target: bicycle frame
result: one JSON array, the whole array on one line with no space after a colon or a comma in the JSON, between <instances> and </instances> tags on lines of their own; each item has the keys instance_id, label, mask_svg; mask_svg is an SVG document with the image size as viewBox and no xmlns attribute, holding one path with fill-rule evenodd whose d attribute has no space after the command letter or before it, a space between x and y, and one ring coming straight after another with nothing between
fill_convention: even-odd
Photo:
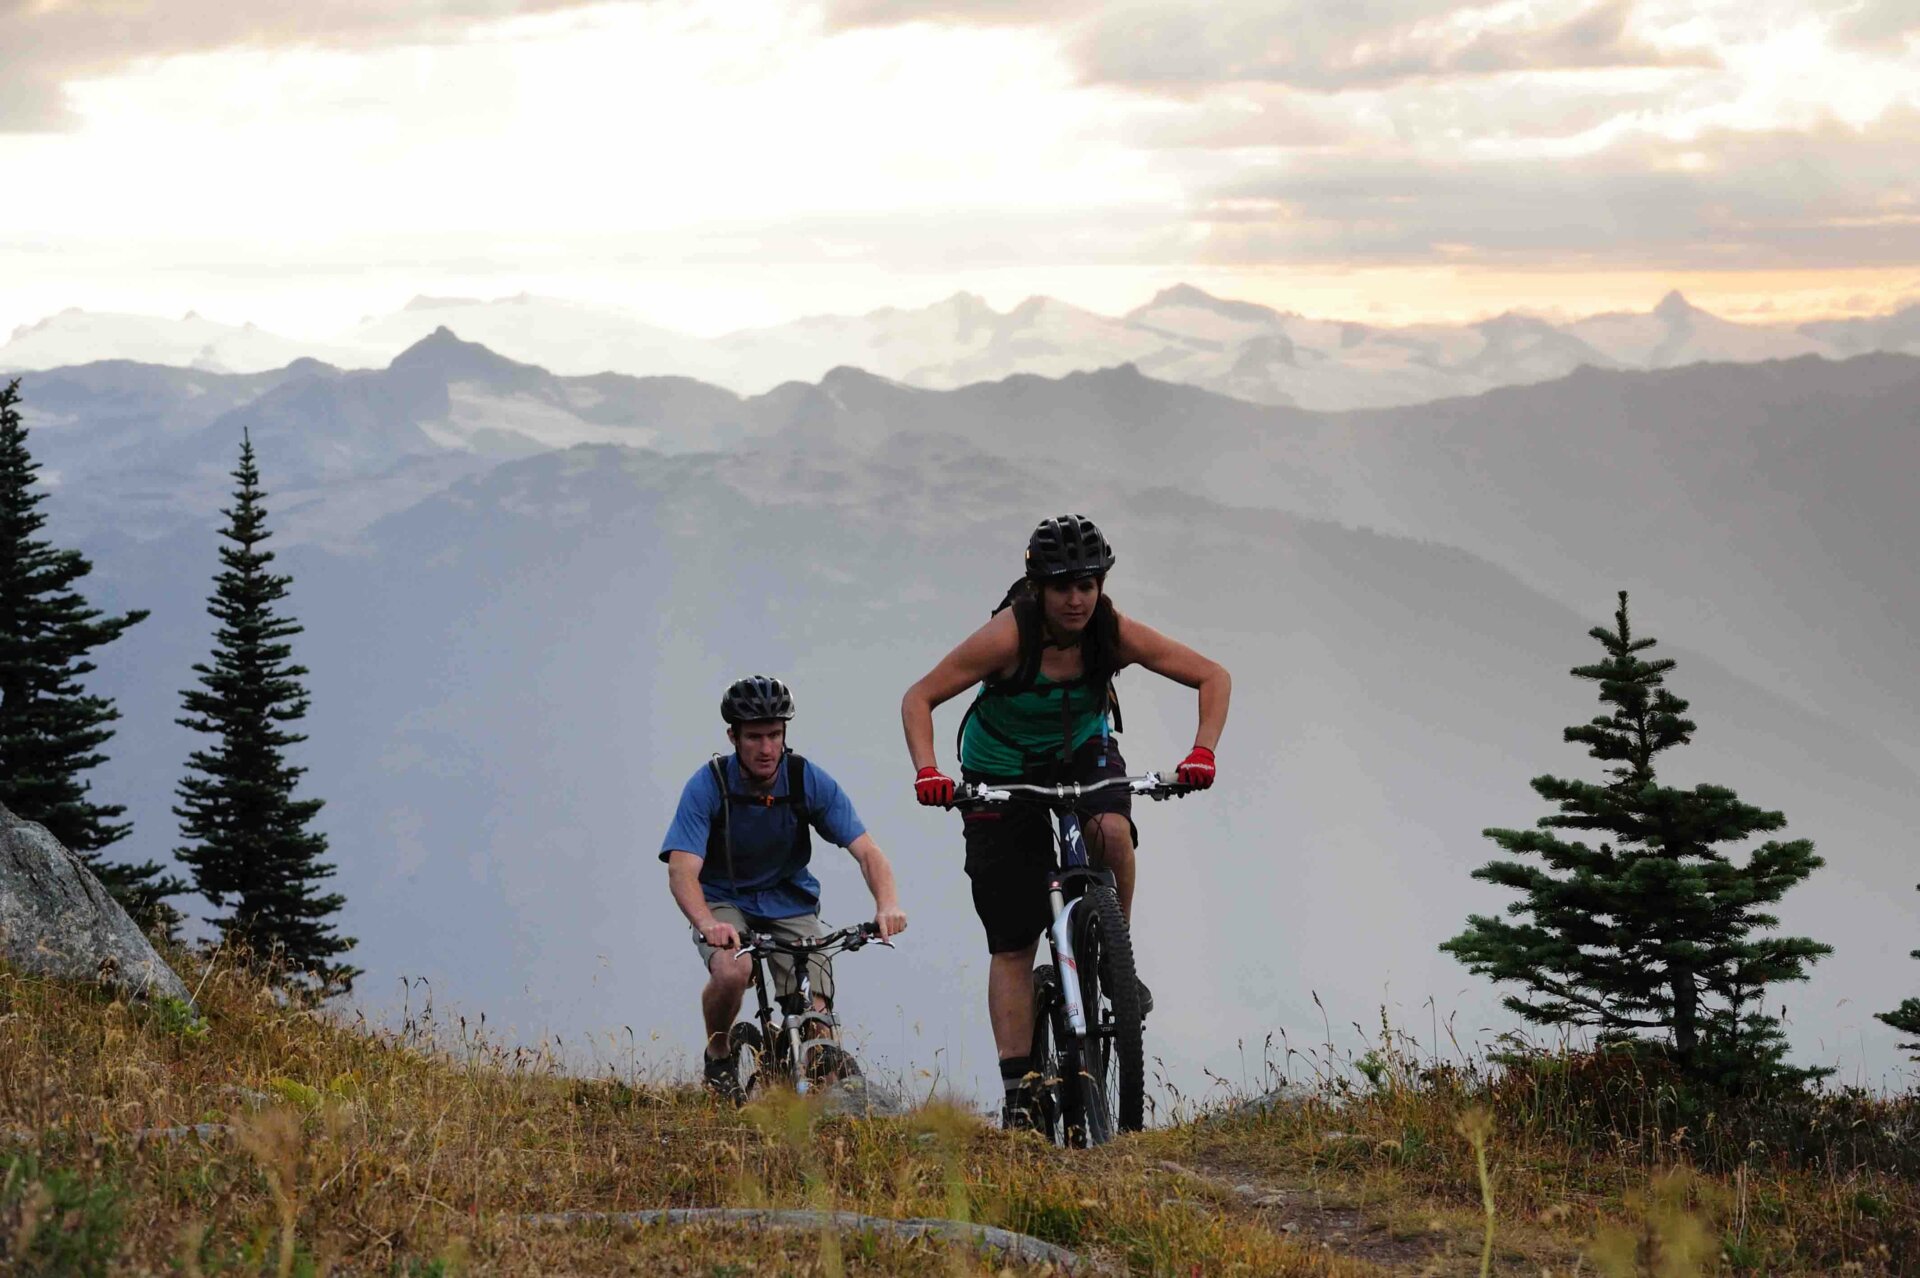
<instances>
[{"instance_id":1,"label":"bicycle frame","mask_svg":"<svg viewBox=\"0 0 1920 1278\"><path fill-rule=\"evenodd\" d=\"M826 1047L839 1047L838 1018L831 1010L823 1012L813 1009L809 968L814 957L830 958L836 953L862 947L872 939L891 947L891 941L880 940L869 922L822 937L816 945L786 945L765 934L752 934L736 953L751 958L756 1007L753 1017L762 1034L762 1051L768 1059L775 1057L777 1045L784 1042L793 1068L792 1082L797 1092L805 1095L810 1089L809 1057ZM788 953L795 961L798 989L792 994L775 997L769 995L767 967L773 953ZM806 1033L809 1025L823 1026L825 1032L812 1037ZM776 1028L774 1010L777 1004L780 1014Z\"/></svg>"},{"instance_id":2,"label":"bicycle frame","mask_svg":"<svg viewBox=\"0 0 1920 1278\"><path fill-rule=\"evenodd\" d=\"M1084 893L1067 897L1076 880L1089 880L1115 886L1112 872L1091 866L1081 822L1073 806L1082 796L1123 785L1135 794L1159 800L1188 793L1191 788L1150 772L1141 776L1109 778L1099 782L1051 786L975 783L961 787L958 803L1000 803L1018 800L1043 802L1051 809L1057 826L1056 863L1047 880L1051 919L1048 941L1057 978L1057 996L1071 1034L1070 1059L1085 1063L1093 1040L1100 1035L1100 1028L1092 1023L1093 1010L1085 1007L1073 937L1075 910L1085 900Z\"/></svg>"}]
</instances>

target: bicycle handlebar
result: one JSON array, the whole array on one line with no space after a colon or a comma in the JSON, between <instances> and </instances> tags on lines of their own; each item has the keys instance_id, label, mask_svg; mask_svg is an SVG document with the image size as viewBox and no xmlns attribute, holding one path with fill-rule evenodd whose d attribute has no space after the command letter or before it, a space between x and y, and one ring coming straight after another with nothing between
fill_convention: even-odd
<instances>
[{"instance_id":1,"label":"bicycle handlebar","mask_svg":"<svg viewBox=\"0 0 1920 1278\"><path fill-rule=\"evenodd\" d=\"M745 938L733 957L761 953L781 952L801 957L838 949L850 952L875 941L891 948L892 942L881 937L878 926L869 920L822 936L803 938L792 941L783 940L766 933L743 933Z\"/></svg>"},{"instance_id":2,"label":"bicycle handlebar","mask_svg":"<svg viewBox=\"0 0 1920 1278\"><path fill-rule=\"evenodd\" d=\"M992 804L1016 801L1039 801L1055 806L1108 789L1126 787L1136 794L1157 800L1183 796L1194 791L1195 787L1168 778L1157 772L1148 772L1138 776L1113 777L1090 783L1070 783L1048 786L1023 783L964 783L957 788L955 804Z\"/></svg>"}]
</instances>

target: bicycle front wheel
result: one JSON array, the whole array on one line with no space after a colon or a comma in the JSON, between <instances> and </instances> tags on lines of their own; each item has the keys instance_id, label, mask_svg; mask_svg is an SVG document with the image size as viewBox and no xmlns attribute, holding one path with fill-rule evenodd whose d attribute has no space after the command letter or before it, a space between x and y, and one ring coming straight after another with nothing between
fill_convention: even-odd
<instances>
[{"instance_id":1,"label":"bicycle front wheel","mask_svg":"<svg viewBox=\"0 0 1920 1278\"><path fill-rule=\"evenodd\" d=\"M734 1062L737 1077L741 1085L743 1095L750 1096L756 1095L768 1085L767 1068L769 1064L764 1037L759 1026L749 1020L733 1024L729 1036L729 1052Z\"/></svg>"},{"instance_id":2,"label":"bicycle front wheel","mask_svg":"<svg viewBox=\"0 0 1920 1278\"><path fill-rule=\"evenodd\" d=\"M1144 1074L1143 1021L1134 955L1126 921L1115 892L1103 884L1089 887L1079 904L1074 925L1074 949L1088 1031L1081 1055L1081 1093L1086 1111L1088 1144L1103 1143L1118 1132L1141 1130L1144 1122Z\"/></svg>"},{"instance_id":3,"label":"bicycle front wheel","mask_svg":"<svg viewBox=\"0 0 1920 1278\"><path fill-rule=\"evenodd\" d=\"M1035 995L1033 1027L1030 1056L1037 1077L1030 1094L1039 1111L1033 1115L1035 1128L1044 1133L1048 1140L1059 1145L1070 1144L1070 1134L1080 1126L1077 1107L1070 1118L1063 1102L1063 1077L1068 1068L1061 1042L1053 1032L1054 1022L1059 1019L1062 1002L1056 970L1052 964L1044 964L1034 970Z\"/></svg>"}]
</instances>

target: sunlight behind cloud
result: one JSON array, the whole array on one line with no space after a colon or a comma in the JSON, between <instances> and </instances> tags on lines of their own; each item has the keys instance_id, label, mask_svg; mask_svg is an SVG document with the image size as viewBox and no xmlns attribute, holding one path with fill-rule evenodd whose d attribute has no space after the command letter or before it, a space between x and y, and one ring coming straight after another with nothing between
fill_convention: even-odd
<instances>
[{"instance_id":1,"label":"sunlight behind cloud","mask_svg":"<svg viewBox=\"0 0 1920 1278\"><path fill-rule=\"evenodd\" d=\"M0 207L1 323L110 297L171 311L224 303L311 332L301 306L361 313L424 291L662 299L656 318L708 331L852 305L918 305L961 288L995 295L1003 305L1074 280L1070 301L1115 311L1161 282L1206 278L1227 295L1266 295L1276 270L1297 281L1369 279L1352 309L1427 316L1450 295L1417 274L1426 267L1513 279L1802 272L1797 297L1831 296L1820 274L1920 260L1911 222L1915 181L1897 162L1920 126L1920 44L1898 42L1897 14L1812 0L1391 1L1337 14L1308 5L1185 7L1158 0L1016 12L1001 0L674 0L577 6L565 0L499 0L452 15L423 0L388 21L373 9L255 31L202 10L203 30L147 29L146 57L110 57L73 22L59 29L70 46L25 68L61 93L69 132L0 134L16 197Z\"/></svg>"},{"instance_id":2,"label":"sunlight behind cloud","mask_svg":"<svg viewBox=\"0 0 1920 1278\"><path fill-rule=\"evenodd\" d=\"M1104 95L1074 91L1045 37L1023 32L876 31L822 38L805 18L766 2L698 8L628 7L515 23L520 38L358 53L230 51L179 58L73 89L84 130L61 143L63 180L35 206L32 226L102 230L125 215L113 193L132 186L169 192L143 214L143 229L303 236L479 227L534 235L661 228L855 210L868 215L981 204L1037 208L1171 198L1175 192L1118 143L1088 141Z\"/></svg>"}]
</instances>

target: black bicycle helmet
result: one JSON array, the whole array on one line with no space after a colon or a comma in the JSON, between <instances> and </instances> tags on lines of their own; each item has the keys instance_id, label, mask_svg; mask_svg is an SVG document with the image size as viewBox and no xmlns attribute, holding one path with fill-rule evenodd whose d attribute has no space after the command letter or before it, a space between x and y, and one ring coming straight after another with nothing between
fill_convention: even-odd
<instances>
[{"instance_id":1,"label":"black bicycle helmet","mask_svg":"<svg viewBox=\"0 0 1920 1278\"><path fill-rule=\"evenodd\" d=\"M1026 576L1036 582L1067 580L1103 575L1111 569L1116 557L1105 537L1092 521L1079 514L1066 514L1043 520L1031 534L1026 553Z\"/></svg>"},{"instance_id":2,"label":"black bicycle helmet","mask_svg":"<svg viewBox=\"0 0 1920 1278\"><path fill-rule=\"evenodd\" d=\"M722 718L730 725L766 720L791 720L794 716L794 702L789 688L779 679L761 675L754 675L736 681L726 690L721 703Z\"/></svg>"}]
</instances>

